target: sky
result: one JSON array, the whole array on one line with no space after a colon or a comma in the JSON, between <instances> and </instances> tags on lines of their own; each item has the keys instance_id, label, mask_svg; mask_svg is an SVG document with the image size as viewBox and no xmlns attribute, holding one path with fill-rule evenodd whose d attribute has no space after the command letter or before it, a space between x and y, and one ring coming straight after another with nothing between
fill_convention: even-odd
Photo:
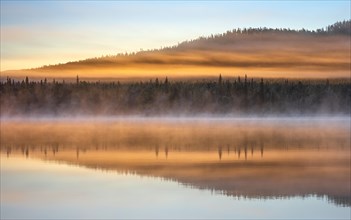
<instances>
[{"instance_id":1,"label":"sky","mask_svg":"<svg viewBox=\"0 0 351 220\"><path fill-rule=\"evenodd\" d=\"M72 1L1 1L1 71L8 70L38 67L43 65L63 63L93 57L158 48L174 45L182 41L224 32L235 28L256 27L289 28L296 29L315 29L325 27L338 21L347 20L351 17L350 1L193 1Z\"/></svg>"}]
</instances>

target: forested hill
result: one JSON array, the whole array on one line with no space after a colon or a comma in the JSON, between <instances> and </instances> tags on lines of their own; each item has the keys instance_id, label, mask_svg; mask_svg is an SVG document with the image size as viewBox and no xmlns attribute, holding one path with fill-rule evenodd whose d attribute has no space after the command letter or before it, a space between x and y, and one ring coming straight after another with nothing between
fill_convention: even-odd
<instances>
[{"instance_id":1,"label":"forested hill","mask_svg":"<svg viewBox=\"0 0 351 220\"><path fill-rule=\"evenodd\" d=\"M304 29L296 30L283 28L285 29L259 28L254 28L234 29L221 34L216 35L212 35L208 37L200 37L194 40L189 41L185 41L173 47L164 48L163 50L178 49L178 50L195 49L213 49L213 46L217 46L217 47L222 49L226 49L226 47L222 48L220 47L223 46L234 45L238 43L237 41L243 38L248 38L253 36L251 35L258 35L259 37L257 41L263 40L267 40L266 38L271 37L275 39L276 36L297 35L303 36L305 37L309 35L312 36L321 36L344 35L350 37L351 35L351 20L347 21L337 22L335 24L327 26L328 27L315 30L308 30Z\"/></svg>"},{"instance_id":2,"label":"forested hill","mask_svg":"<svg viewBox=\"0 0 351 220\"><path fill-rule=\"evenodd\" d=\"M74 77L78 74L82 77L110 77L114 78L167 76L172 77L215 76L221 73L226 76L246 73L251 76L264 77L294 77L302 78L349 77L350 71L350 58L351 20L338 22L325 28L311 31L303 29L299 30L259 28L235 29L221 34L198 38L194 40L186 41L170 47L127 54L121 54L92 58L84 60L40 67L25 71L7 72L3 76L23 76L27 73L32 76L67 77Z\"/></svg>"}]
</instances>

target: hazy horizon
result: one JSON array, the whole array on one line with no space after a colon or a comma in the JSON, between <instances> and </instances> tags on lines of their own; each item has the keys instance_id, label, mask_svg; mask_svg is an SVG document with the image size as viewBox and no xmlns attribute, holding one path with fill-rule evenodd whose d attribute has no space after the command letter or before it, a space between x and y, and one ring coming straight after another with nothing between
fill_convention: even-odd
<instances>
[{"instance_id":1,"label":"hazy horizon","mask_svg":"<svg viewBox=\"0 0 351 220\"><path fill-rule=\"evenodd\" d=\"M117 78L158 77L162 76L175 77L212 77L221 73L225 75L235 75L248 74L253 77L304 78L349 77L350 54L348 49L350 37L317 40L311 36L311 40L300 37L257 39L253 37L243 40L236 39L241 46L231 45L229 51L216 45L203 53L202 49L187 51L183 54L173 51L169 54L155 51L150 55L124 60L120 58L111 66L107 56L153 50L176 46L185 41L220 35L237 28L276 28L298 30L315 30L324 28L337 22L350 20L350 1L278 2L165 2L83 2L17 2L1 1L1 77L22 77L27 75L31 77L71 77L78 74L82 77ZM76 67L72 66L61 68L60 64L85 60L96 57L102 57L103 64ZM49 65L56 65L39 71L11 71L42 67Z\"/></svg>"},{"instance_id":2,"label":"hazy horizon","mask_svg":"<svg viewBox=\"0 0 351 220\"><path fill-rule=\"evenodd\" d=\"M3 71L3 77L7 76L20 78L26 76L40 78L48 77L53 78L72 78L78 75L84 78L118 78L125 79L165 77L180 78L210 78L221 74L231 77L245 73L253 77L276 78L341 78L349 76L350 54L348 49L350 45L349 27L350 21L344 21L328 26L327 32L321 28L314 31L282 29L236 29L217 35L212 35L206 38L200 37L194 40L182 42L174 46L128 54L119 54L92 58L53 65L46 65L32 69L11 71ZM329 27L343 28L346 32L330 32ZM342 29L334 29L338 31Z\"/></svg>"},{"instance_id":3,"label":"hazy horizon","mask_svg":"<svg viewBox=\"0 0 351 220\"><path fill-rule=\"evenodd\" d=\"M351 0L329 1L255 1L87 1L20 1L0 0L0 197L0 219L30 218L35 219L241 219L350 219L351 195L350 139L351 125Z\"/></svg>"}]
</instances>

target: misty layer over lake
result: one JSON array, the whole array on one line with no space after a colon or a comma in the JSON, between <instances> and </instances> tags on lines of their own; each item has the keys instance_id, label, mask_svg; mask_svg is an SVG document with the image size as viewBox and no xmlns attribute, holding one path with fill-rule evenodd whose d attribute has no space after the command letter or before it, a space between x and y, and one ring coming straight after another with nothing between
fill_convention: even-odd
<instances>
[{"instance_id":1,"label":"misty layer over lake","mask_svg":"<svg viewBox=\"0 0 351 220\"><path fill-rule=\"evenodd\" d=\"M164 218L167 212L179 218L312 218L350 218L349 209L351 205L350 190L350 118L247 118L243 119L225 118L123 118L109 118L105 118L27 119L7 119L1 121L1 218L18 217L73 217L138 218L136 217ZM279 210L271 208L279 204Z\"/></svg>"}]
</instances>

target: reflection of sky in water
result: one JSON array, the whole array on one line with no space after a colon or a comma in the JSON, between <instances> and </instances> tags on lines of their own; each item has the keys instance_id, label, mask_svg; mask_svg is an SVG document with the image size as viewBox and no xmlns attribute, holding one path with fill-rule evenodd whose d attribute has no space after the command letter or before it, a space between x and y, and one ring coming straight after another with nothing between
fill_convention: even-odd
<instances>
[{"instance_id":1,"label":"reflection of sky in water","mask_svg":"<svg viewBox=\"0 0 351 220\"><path fill-rule=\"evenodd\" d=\"M93 170L61 164L51 163L15 157L1 157L1 218L13 217L20 218L48 218L52 217L59 218L73 218L77 217L86 218L189 218L268 218L327 218L331 219L340 218L350 218L350 208L338 206L327 202L325 198L308 197L304 198L296 197L285 199L247 199L214 194L207 190L201 190L185 187L174 182L162 180L158 178L147 178L134 175L123 175L112 172L97 172Z\"/></svg>"},{"instance_id":2,"label":"reflection of sky in water","mask_svg":"<svg viewBox=\"0 0 351 220\"><path fill-rule=\"evenodd\" d=\"M52 121L48 119L40 121L1 121L1 217L50 218L78 217L87 218L183 218L299 218L350 218L351 197L350 193L350 126L349 119L283 120L266 119L262 120L153 120L117 120L77 121L71 122L62 120Z\"/></svg>"}]
</instances>

